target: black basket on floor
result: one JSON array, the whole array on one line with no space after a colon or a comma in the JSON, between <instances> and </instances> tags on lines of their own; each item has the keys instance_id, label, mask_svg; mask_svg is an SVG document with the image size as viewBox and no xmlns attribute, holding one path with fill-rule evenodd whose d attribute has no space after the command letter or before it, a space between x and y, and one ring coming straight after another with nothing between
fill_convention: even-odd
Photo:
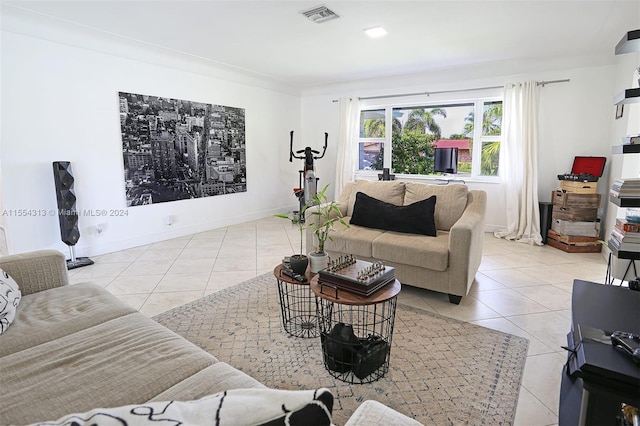
<instances>
[{"instance_id":1,"label":"black basket on floor","mask_svg":"<svg viewBox=\"0 0 640 426\"><path fill-rule=\"evenodd\" d=\"M395 313L395 299L381 304L357 306L351 305L336 305L318 298L319 322L324 364L329 373L334 377L342 381L350 383L369 383L379 380L388 372L390 355L392 333Z\"/></svg>"},{"instance_id":2,"label":"black basket on floor","mask_svg":"<svg viewBox=\"0 0 640 426\"><path fill-rule=\"evenodd\" d=\"M329 333L321 332L321 339L325 366L333 376L347 382L351 376L358 379L362 384L378 380L385 374L388 368L388 358L390 351L390 347L386 340L378 336L371 335L366 338L357 338L353 332L353 326L338 322Z\"/></svg>"}]
</instances>

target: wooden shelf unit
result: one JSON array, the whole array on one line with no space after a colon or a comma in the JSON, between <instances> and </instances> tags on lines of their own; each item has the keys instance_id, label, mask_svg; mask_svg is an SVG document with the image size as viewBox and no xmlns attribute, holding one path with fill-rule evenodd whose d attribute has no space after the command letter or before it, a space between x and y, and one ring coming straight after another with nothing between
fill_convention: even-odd
<instances>
[{"instance_id":1,"label":"wooden shelf unit","mask_svg":"<svg viewBox=\"0 0 640 426\"><path fill-rule=\"evenodd\" d=\"M614 204L620 207L627 208L629 208L640 207L640 198L621 198L615 197L610 195L609 201Z\"/></svg>"},{"instance_id":2,"label":"wooden shelf unit","mask_svg":"<svg viewBox=\"0 0 640 426\"><path fill-rule=\"evenodd\" d=\"M619 250L609 242L607 242L609 249L613 255L620 259L639 260L640 260L640 252L634 251Z\"/></svg>"},{"instance_id":3,"label":"wooden shelf unit","mask_svg":"<svg viewBox=\"0 0 640 426\"><path fill-rule=\"evenodd\" d=\"M623 278L626 278L628 270L632 265L637 274L635 262L640 259L640 252L622 251L617 250L609 241L607 245L610 251L606 280L606 284L611 284L614 279L612 276L612 256L622 259L629 260L629 265ZM636 52L640 52L640 28L626 32L615 47L615 54L617 55ZM627 89L615 96L614 101L614 105L619 105L640 102L640 88ZM615 197L610 194L609 201L620 208L640 207L640 198L635 198ZM635 154L640 153L640 145L616 145L612 147L612 154Z\"/></svg>"},{"instance_id":4,"label":"wooden shelf unit","mask_svg":"<svg viewBox=\"0 0 640 426\"><path fill-rule=\"evenodd\" d=\"M612 146L612 154L629 154L640 153L640 145L616 145Z\"/></svg>"},{"instance_id":5,"label":"wooden shelf unit","mask_svg":"<svg viewBox=\"0 0 640 426\"><path fill-rule=\"evenodd\" d=\"M633 88L631 89L626 89L622 92L615 96L614 100L614 104L617 105L625 104L634 103L640 102L640 88Z\"/></svg>"},{"instance_id":6,"label":"wooden shelf unit","mask_svg":"<svg viewBox=\"0 0 640 426\"><path fill-rule=\"evenodd\" d=\"M629 31L624 35L618 43L615 48L615 54L618 55L628 53L636 52L640 51L640 29Z\"/></svg>"}]
</instances>

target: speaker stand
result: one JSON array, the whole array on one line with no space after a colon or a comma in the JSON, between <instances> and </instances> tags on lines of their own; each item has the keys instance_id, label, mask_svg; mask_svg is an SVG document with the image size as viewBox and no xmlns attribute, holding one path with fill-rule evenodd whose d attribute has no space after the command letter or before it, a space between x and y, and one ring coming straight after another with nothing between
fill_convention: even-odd
<instances>
[{"instance_id":1,"label":"speaker stand","mask_svg":"<svg viewBox=\"0 0 640 426\"><path fill-rule=\"evenodd\" d=\"M66 260L68 270L74 269L80 267L86 266L94 264L94 261L87 257L75 257L75 251L74 246L69 246L71 258Z\"/></svg>"}]
</instances>

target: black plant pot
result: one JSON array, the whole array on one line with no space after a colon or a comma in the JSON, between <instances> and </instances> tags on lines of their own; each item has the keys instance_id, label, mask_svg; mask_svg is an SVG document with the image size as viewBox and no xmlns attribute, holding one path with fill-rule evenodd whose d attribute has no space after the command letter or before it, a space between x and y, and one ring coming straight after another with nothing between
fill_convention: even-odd
<instances>
[{"instance_id":1,"label":"black plant pot","mask_svg":"<svg viewBox=\"0 0 640 426\"><path fill-rule=\"evenodd\" d=\"M303 275L305 274L309 261L306 255L297 255L292 255L290 258L290 262L291 268L295 273Z\"/></svg>"}]
</instances>

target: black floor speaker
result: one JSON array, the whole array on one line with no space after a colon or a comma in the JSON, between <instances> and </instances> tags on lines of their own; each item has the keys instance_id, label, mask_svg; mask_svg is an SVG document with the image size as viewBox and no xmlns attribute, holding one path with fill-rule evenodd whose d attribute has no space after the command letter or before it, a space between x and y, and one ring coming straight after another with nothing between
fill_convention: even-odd
<instances>
[{"instance_id":1,"label":"black floor speaker","mask_svg":"<svg viewBox=\"0 0 640 426\"><path fill-rule=\"evenodd\" d=\"M539 202L540 218L540 232L542 239L542 241L545 245L547 242L548 231L552 228L552 218L553 204L550 202Z\"/></svg>"},{"instance_id":2,"label":"black floor speaker","mask_svg":"<svg viewBox=\"0 0 640 426\"><path fill-rule=\"evenodd\" d=\"M53 163L53 169L59 220L61 239L64 243L70 247L71 259L67 260L67 265L68 269L89 265L94 263L90 258L76 258L74 248L80 237L78 222L78 214L76 208L76 197L74 189L74 178L71 169L71 164L67 161L58 161Z\"/></svg>"}]
</instances>

